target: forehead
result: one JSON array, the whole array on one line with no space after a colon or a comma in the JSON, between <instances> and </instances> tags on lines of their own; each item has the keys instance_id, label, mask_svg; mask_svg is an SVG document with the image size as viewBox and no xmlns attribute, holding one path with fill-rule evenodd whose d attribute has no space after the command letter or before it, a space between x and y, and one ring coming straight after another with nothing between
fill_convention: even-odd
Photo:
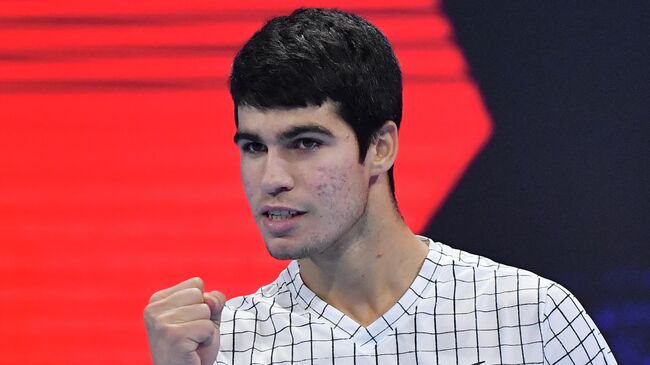
<instances>
[{"instance_id":1,"label":"forehead","mask_svg":"<svg viewBox=\"0 0 650 365\"><path fill-rule=\"evenodd\" d=\"M319 126L329 130L334 136L340 136L349 134L352 130L347 124L339 115L335 104L331 102L326 102L319 106L311 106L295 108L282 108L260 109L248 106L242 106L238 107L238 132L254 133L266 137L270 137L289 129L304 125Z\"/></svg>"}]
</instances>

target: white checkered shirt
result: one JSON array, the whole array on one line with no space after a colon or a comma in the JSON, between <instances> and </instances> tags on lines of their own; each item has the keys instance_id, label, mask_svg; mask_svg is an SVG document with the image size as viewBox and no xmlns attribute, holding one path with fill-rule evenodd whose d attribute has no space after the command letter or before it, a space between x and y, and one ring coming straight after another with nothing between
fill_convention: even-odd
<instances>
[{"instance_id":1,"label":"white checkered shirt","mask_svg":"<svg viewBox=\"0 0 650 365\"><path fill-rule=\"evenodd\" d=\"M429 252L419 273L408 290L391 309L369 326L363 327L315 295L300 278L298 262L294 261L281 273L276 281L260 289L254 294L229 300L222 315L221 334L221 348L216 364L450 364L617 364L610 350L598 329L575 297L560 285L523 270L499 264L483 257L464 252L420 236L429 246Z\"/></svg>"}]
</instances>

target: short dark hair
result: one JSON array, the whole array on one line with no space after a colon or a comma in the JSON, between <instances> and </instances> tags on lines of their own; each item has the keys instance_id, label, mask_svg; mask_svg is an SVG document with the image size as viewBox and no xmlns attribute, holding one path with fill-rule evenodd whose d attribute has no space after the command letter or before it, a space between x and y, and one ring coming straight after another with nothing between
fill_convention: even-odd
<instances>
[{"instance_id":1,"label":"short dark hair","mask_svg":"<svg viewBox=\"0 0 650 365\"><path fill-rule=\"evenodd\" d=\"M235 120L238 125L237 106L249 106L262 109L319 106L328 100L334 102L340 117L352 127L358 143L360 164L364 160L369 146L375 133L389 120L394 121L399 129L402 115L402 76L397 59L387 38L373 25L361 17L335 9L309 8L299 8L289 15L273 18L251 37L235 57L230 78L230 91L235 105ZM393 170L392 166L388 173L391 192L395 200Z\"/></svg>"}]
</instances>

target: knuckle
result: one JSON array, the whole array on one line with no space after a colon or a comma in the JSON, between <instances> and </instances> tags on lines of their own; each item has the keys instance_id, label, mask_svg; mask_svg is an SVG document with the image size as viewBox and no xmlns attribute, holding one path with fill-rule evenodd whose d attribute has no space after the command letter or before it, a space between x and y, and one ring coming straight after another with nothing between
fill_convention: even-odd
<instances>
[{"instance_id":1,"label":"knuckle","mask_svg":"<svg viewBox=\"0 0 650 365\"><path fill-rule=\"evenodd\" d=\"M154 327L156 322L160 320L160 314L156 309L157 306L154 304L149 304L151 305L147 305L143 311L143 315L145 323L148 327Z\"/></svg>"},{"instance_id":2,"label":"knuckle","mask_svg":"<svg viewBox=\"0 0 650 365\"><path fill-rule=\"evenodd\" d=\"M157 301L158 301L161 296L160 291L157 291L151 296L149 300L149 304L153 303Z\"/></svg>"},{"instance_id":3,"label":"knuckle","mask_svg":"<svg viewBox=\"0 0 650 365\"><path fill-rule=\"evenodd\" d=\"M202 302L203 292L201 289L197 288L191 288L187 289L188 296L189 294L191 297L196 299L197 301Z\"/></svg>"},{"instance_id":4,"label":"knuckle","mask_svg":"<svg viewBox=\"0 0 650 365\"><path fill-rule=\"evenodd\" d=\"M166 325L166 324L162 319L158 317L159 318L152 318L150 322L151 324L152 329L156 332L164 332L164 328Z\"/></svg>"},{"instance_id":5,"label":"knuckle","mask_svg":"<svg viewBox=\"0 0 650 365\"><path fill-rule=\"evenodd\" d=\"M222 293L217 291L218 292L215 292L221 303L225 303L227 300L226 296Z\"/></svg>"},{"instance_id":6,"label":"knuckle","mask_svg":"<svg viewBox=\"0 0 650 365\"><path fill-rule=\"evenodd\" d=\"M173 329L171 329L171 325L160 318L152 318L147 322L147 326L146 326L148 334L160 339L164 339L167 340L173 336Z\"/></svg>"},{"instance_id":7,"label":"knuckle","mask_svg":"<svg viewBox=\"0 0 650 365\"><path fill-rule=\"evenodd\" d=\"M177 329L173 326L169 324L165 323L164 322L159 328L161 334L165 337L169 339L173 339L173 338L177 337L178 333Z\"/></svg>"},{"instance_id":8,"label":"knuckle","mask_svg":"<svg viewBox=\"0 0 650 365\"><path fill-rule=\"evenodd\" d=\"M144 316L145 323L152 323L154 319L154 316L150 307L148 306L144 308L143 314L143 318Z\"/></svg>"},{"instance_id":9,"label":"knuckle","mask_svg":"<svg viewBox=\"0 0 650 365\"><path fill-rule=\"evenodd\" d=\"M168 323L156 322L157 326L156 331L161 337L170 342L175 342L179 340L182 334L178 327Z\"/></svg>"},{"instance_id":10,"label":"knuckle","mask_svg":"<svg viewBox=\"0 0 650 365\"><path fill-rule=\"evenodd\" d=\"M200 314L202 318L209 318L211 314L211 310L208 304L204 303L200 303L202 304L199 304L198 309L200 310Z\"/></svg>"},{"instance_id":11,"label":"knuckle","mask_svg":"<svg viewBox=\"0 0 650 365\"><path fill-rule=\"evenodd\" d=\"M199 288L203 288L204 284L203 280L199 277L194 277L190 279L190 280L192 284Z\"/></svg>"},{"instance_id":12,"label":"knuckle","mask_svg":"<svg viewBox=\"0 0 650 365\"><path fill-rule=\"evenodd\" d=\"M150 305L151 304L159 301L165 297L165 294L168 290L168 288L167 288L156 291L150 298L149 301Z\"/></svg>"}]
</instances>

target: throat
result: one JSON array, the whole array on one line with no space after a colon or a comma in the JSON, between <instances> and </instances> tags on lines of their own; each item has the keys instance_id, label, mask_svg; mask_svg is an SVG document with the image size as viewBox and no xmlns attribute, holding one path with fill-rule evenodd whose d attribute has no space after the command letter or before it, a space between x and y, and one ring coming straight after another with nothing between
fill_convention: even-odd
<instances>
[{"instance_id":1,"label":"throat","mask_svg":"<svg viewBox=\"0 0 650 365\"><path fill-rule=\"evenodd\" d=\"M388 296L385 298L373 298L373 301L369 300L353 302L347 301L339 303L335 301L331 305L336 308L359 325L363 327L368 327L379 319L393 308L397 303L399 299L392 296Z\"/></svg>"},{"instance_id":2,"label":"throat","mask_svg":"<svg viewBox=\"0 0 650 365\"><path fill-rule=\"evenodd\" d=\"M415 280L428 253L428 246L413 235L409 242L391 243L388 250L379 246L359 251L360 255L348 255L353 257L325 265L321 262L316 262L311 259L305 259L300 261L300 271L303 281L317 296L328 304L336 308L358 324L365 327L373 323L395 306Z\"/></svg>"}]
</instances>

